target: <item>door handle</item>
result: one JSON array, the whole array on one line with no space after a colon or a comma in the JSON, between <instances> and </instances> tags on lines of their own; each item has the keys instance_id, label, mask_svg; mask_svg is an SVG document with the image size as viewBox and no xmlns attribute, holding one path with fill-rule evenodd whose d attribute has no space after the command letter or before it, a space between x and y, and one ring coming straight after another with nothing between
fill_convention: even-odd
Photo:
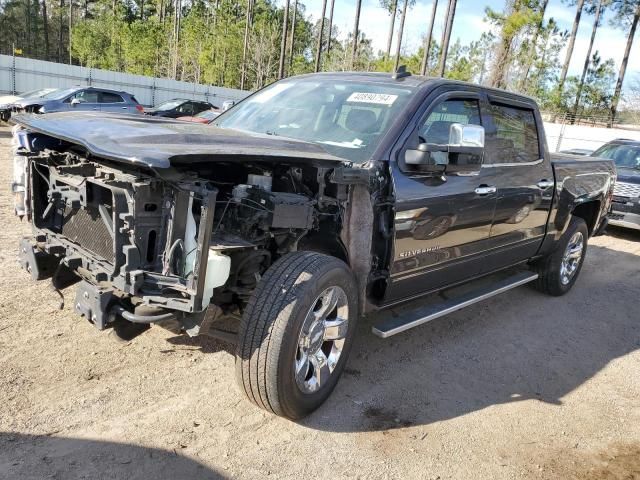
<instances>
[{"instance_id":1,"label":"door handle","mask_svg":"<svg viewBox=\"0 0 640 480\"><path fill-rule=\"evenodd\" d=\"M554 182L545 179L538 182L537 185L540 189L546 189L554 186Z\"/></svg>"},{"instance_id":2,"label":"door handle","mask_svg":"<svg viewBox=\"0 0 640 480\"><path fill-rule=\"evenodd\" d=\"M495 186L481 185L474 190L477 195L487 195L489 194L496 193L497 189Z\"/></svg>"}]
</instances>

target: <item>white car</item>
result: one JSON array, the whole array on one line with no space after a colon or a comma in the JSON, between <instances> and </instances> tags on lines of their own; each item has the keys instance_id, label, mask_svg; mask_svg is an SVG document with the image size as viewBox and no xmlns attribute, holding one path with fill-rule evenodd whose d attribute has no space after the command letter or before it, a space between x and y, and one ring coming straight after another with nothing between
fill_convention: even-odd
<instances>
[{"instance_id":1,"label":"white car","mask_svg":"<svg viewBox=\"0 0 640 480\"><path fill-rule=\"evenodd\" d=\"M28 91L21 93L17 95L10 95L0 96L0 120L6 121L10 118L11 114L11 105L16 102L23 99L30 98L39 98L52 92L56 90L55 88L46 88L44 89L40 89Z\"/></svg>"}]
</instances>

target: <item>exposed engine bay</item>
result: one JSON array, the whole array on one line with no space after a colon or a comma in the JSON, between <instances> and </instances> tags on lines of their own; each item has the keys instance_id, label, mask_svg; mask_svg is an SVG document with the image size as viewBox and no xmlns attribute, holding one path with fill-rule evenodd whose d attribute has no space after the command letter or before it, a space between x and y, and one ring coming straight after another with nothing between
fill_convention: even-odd
<instances>
[{"instance_id":1,"label":"exposed engine bay","mask_svg":"<svg viewBox=\"0 0 640 480\"><path fill-rule=\"evenodd\" d=\"M349 229L344 227L350 190L365 177L347 178L339 169L292 161L268 162L259 160L200 162L181 167L154 171L145 167L126 166L93 157L81 148L50 137L17 131L14 161L14 189L16 214L32 219L36 243L24 238L20 250L20 262L38 279L51 277L55 288L61 289L81 280L74 303L75 309L101 330L121 317L135 323L167 319L183 321L185 329L201 323L206 311L214 309L217 315L239 315L267 268L286 253L301 249L320 249L347 261L354 242L345 236ZM364 263L371 269L369 256L363 256Z\"/></svg>"}]
</instances>

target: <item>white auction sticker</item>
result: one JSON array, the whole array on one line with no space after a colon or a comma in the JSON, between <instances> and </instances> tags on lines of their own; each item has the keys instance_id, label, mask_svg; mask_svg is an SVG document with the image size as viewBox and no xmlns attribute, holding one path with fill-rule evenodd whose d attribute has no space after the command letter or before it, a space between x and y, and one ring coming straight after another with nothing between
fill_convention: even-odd
<instances>
[{"instance_id":1,"label":"white auction sticker","mask_svg":"<svg viewBox=\"0 0 640 480\"><path fill-rule=\"evenodd\" d=\"M398 97L397 95L374 93L358 92L354 92L348 97L347 102L362 103L378 104L385 105L392 105Z\"/></svg>"}]
</instances>

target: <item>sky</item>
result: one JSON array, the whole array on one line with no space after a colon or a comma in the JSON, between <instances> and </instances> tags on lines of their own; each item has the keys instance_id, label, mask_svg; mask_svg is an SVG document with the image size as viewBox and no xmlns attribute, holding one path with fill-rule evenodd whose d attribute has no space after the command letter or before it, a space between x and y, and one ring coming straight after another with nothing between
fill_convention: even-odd
<instances>
[{"instance_id":1,"label":"sky","mask_svg":"<svg viewBox=\"0 0 640 480\"><path fill-rule=\"evenodd\" d=\"M491 25L484 22L484 11L487 6L500 11L504 6L504 0L458 0L451 44L459 38L463 45L478 39L483 32L491 29ZM378 0L362 0L360 28L372 41L374 51L385 50L390 18L389 14L381 7ZM430 18L433 0L416 0L415 6L409 10L406 20L402 51L407 54L416 51L423 40ZM626 43L626 31L614 28L610 24L611 12L606 12L597 34L593 51L598 50L603 59L614 58L616 74L621 63ZM584 63L594 17L583 13L568 74L580 74ZM342 39L353 29L355 13L355 0L335 0L334 25L338 26ZM544 19L554 18L561 29L571 30L576 7L568 7L559 0L550 0ZM625 80L625 88L632 83L640 83L640 33L637 33L630 57ZM441 39L447 0L439 0L434 29L434 38ZM315 20L321 17L322 0L304 0L308 14ZM329 14L330 0L327 1L327 18ZM396 32L399 25L399 17L396 23ZM394 39L392 53L396 48ZM560 58L564 59L565 51Z\"/></svg>"}]
</instances>

